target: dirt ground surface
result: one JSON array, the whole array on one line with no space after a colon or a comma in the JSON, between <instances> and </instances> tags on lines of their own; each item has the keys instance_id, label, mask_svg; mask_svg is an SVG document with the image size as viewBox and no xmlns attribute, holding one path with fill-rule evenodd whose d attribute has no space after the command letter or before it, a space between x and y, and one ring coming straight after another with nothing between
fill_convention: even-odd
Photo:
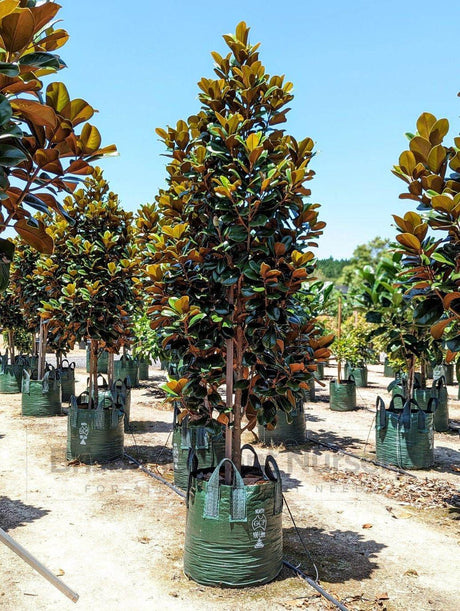
<instances>
[{"instance_id":1,"label":"dirt ground surface","mask_svg":"<svg viewBox=\"0 0 460 611\"><path fill-rule=\"evenodd\" d=\"M309 609L316 611L336 608L285 567L277 580L266 586L241 590L206 588L188 580L181 571L186 504L171 489L143 472L127 458L104 465L68 464L65 457L67 417L29 418L21 417L21 395L0 395L0 526L81 596L75 606L5 546L0 544L0 607L5 609L60 610L79 608L83 610L160 609L246 610ZM298 447L259 448L262 454L269 452L276 456L284 477L285 497L296 523L295 529L285 505L283 520L285 558L313 577L315 562L322 586L350 610L456 611L459 607L460 559L460 458L458 385L449 388L452 431L435 434L435 468L406 475L378 467L359 458L375 459L374 407L377 394L389 398L385 389L390 380L382 376L383 366L371 366L369 389L358 389L358 411L333 413L328 406L328 385L317 390L317 401L306 405L308 443ZM156 386L165 378L160 369L150 367L150 380L132 392L131 415L133 433L125 436L125 452L142 462L152 471L171 481L173 477L171 443L172 415ZM76 352L78 390L82 391L86 383L83 352ZM297 535L302 535L308 554ZM330 378L335 371L326 368Z\"/></svg>"}]
</instances>

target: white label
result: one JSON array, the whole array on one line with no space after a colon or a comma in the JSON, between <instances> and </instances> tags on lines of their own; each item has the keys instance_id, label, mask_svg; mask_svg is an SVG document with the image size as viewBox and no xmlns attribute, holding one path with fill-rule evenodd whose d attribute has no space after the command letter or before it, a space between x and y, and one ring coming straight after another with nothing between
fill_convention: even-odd
<instances>
[{"instance_id":1,"label":"white label","mask_svg":"<svg viewBox=\"0 0 460 611\"><path fill-rule=\"evenodd\" d=\"M254 547L255 549L259 549L264 547L263 539L264 539L266 535L267 521L264 509L258 509L255 511L256 515L252 522L253 538L257 540Z\"/></svg>"},{"instance_id":2,"label":"white label","mask_svg":"<svg viewBox=\"0 0 460 611\"><path fill-rule=\"evenodd\" d=\"M87 423L81 423L81 425L79 431L80 441L80 445L86 445L86 441L88 437L89 432L89 428Z\"/></svg>"}]
</instances>

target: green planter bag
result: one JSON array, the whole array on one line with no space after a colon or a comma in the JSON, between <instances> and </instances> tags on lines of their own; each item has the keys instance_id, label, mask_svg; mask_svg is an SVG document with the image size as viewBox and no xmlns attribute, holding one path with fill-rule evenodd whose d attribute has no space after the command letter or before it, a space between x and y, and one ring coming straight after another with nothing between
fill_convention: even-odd
<instances>
[{"instance_id":1,"label":"green planter bag","mask_svg":"<svg viewBox=\"0 0 460 611\"><path fill-rule=\"evenodd\" d=\"M215 467L224 457L225 453L225 441L223 431L215 436L203 427L188 427L188 417L184 418L179 426L177 422L177 409L174 410L173 435L172 443L173 450L174 484L179 488L186 490L188 484L190 463L189 458L191 451L195 455L200 469L211 468Z\"/></svg>"},{"instance_id":2,"label":"green planter bag","mask_svg":"<svg viewBox=\"0 0 460 611\"><path fill-rule=\"evenodd\" d=\"M444 378L442 377L433 383L432 389L414 389L414 398L417 402L420 408L425 411L427 410L431 399L433 397L437 399L437 406L433 416L433 427L436 432L446 432L449 428L448 394Z\"/></svg>"},{"instance_id":3,"label":"green planter bag","mask_svg":"<svg viewBox=\"0 0 460 611\"><path fill-rule=\"evenodd\" d=\"M122 457L124 452L124 434L123 427L124 413L114 404L105 408L100 405L95 409L88 409L89 396L87 392L77 397L71 397L68 419L67 438L67 460L78 460L84 463L103 462L114 460Z\"/></svg>"},{"instance_id":4,"label":"green planter bag","mask_svg":"<svg viewBox=\"0 0 460 611\"><path fill-rule=\"evenodd\" d=\"M436 406L437 398L431 398L426 412L419 408L415 400L404 401L400 394L392 399L387 410L383 401L379 396L377 400L376 429L376 460L385 465L391 465L406 469L423 469L431 467L434 462L434 449L433 418L432 408ZM401 402L402 409L394 407L396 401Z\"/></svg>"},{"instance_id":5,"label":"green planter bag","mask_svg":"<svg viewBox=\"0 0 460 611\"><path fill-rule=\"evenodd\" d=\"M66 402L70 401L70 397L75 394L75 362L69 363L68 359L64 359L61 364L59 371L61 381L62 397L62 401Z\"/></svg>"},{"instance_id":6,"label":"green planter bag","mask_svg":"<svg viewBox=\"0 0 460 611\"><path fill-rule=\"evenodd\" d=\"M184 554L184 571L187 576L202 585L239 587L260 585L272 581L279 573L282 567L282 507L283 503L281 477L273 457L267 456L264 473L256 461L257 467L242 467L243 477L250 476L251 483L245 483L231 460L223 459L215 469L206 471L210 476L208 481L201 479L202 471L192 470L187 495L187 512ZM226 463L230 464L233 471L233 485L222 484L219 471Z\"/></svg>"},{"instance_id":7,"label":"green planter bag","mask_svg":"<svg viewBox=\"0 0 460 611\"><path fill-rule=\"evenodd\" d=\"M318 380L323 380L324 378L324 373L325 363L319 362L320 363L316 363L317 367L317 370L315 375Z\"/></svg>"},{"instance_id":8,"label":"green planter bag","mask_svg":"<svg viewBox=\"0 0 460 611\"><path fill-rule=\"evenodd\" d=\"M6 394L21 393L21 384L23 371L27 364L26 360L21 357L17 357L13 365L8 364L8 352L4 355L0 355L1 360L0 371L0 394Z\"/></svg>"},{"instance_id":9,"label":"green planter bag","mask_svg":"<svg viewBox=\"0 0 460 611\"><path fill-rule=\"evenodd\" d=\"M128 355L123 355L120 360L114 362L114 378L117 379L117 378L124 379L129 376L133 388L139 386L139 363L137 359L132 357Z\"/></svg>"},{"instance_id":10,"label":"green planter bag","mask_svg":"<svg viewBox=\"0 0 460 611\"><path fill-rule=\"evenodd\" d=\"M352 377L355 382L356 387L363 387L363 388L368 386L368 372L367 367L353 367L347 363L345 366L344 374L346 378Z\"/></svg>"},{"instance_id":11,"label":"green planter bag","mask_svg":"<svg viewBox=\"0 0 460 611\"><path fill-rule=\"evenodd\" d=\"M330 381L330 409L334 411L351 411L356 409L356 385L353 379L351 379L341 381L340 383L335 380Z\"/></svg>"},{"instance_id":12,"label":"green planter bag","mask_svg":"<svg viewBox=\"0 0 460 611\"><path fill-rule=\"evenodd\" d=\"M149 360L140 360L139 363L139 380L148 380L149 378Z\"/></svg>"},{"instance_id":13,"label":"green planter bag","mask_svg":"<svg viewBox=\"0 0 460 611\"><path fill-rule=\"evenodd\" d=\"M277 417L277 423L274 430L269 430L262 425L258 424L258 437L265 445L276 445L283 444L287 446L292 445L304 444L306 441L306 423L304 409L304 404L303 400L298 400L296 408L289 413L279 410Z\"/></svg>"},{"instance_id":14,"label":"green planter bag","mask_svg":"<svg viewBox=\"0 0 460 611\"><path fill-rule=\"evenodd\" d=\"M59 372L49 365L48 366L42 380L33 379L27 368L23 370L22 387L22 416L45 417L62 415L61 385Z\"/></svg>"},{"instance_id":15,"label":"green planter bag","mask_svg":"<svg viewBox=\"0 0 460 611\"><path fill-rule=\"evenodd\" d=\"M130 378L128 377L123 380L119 379L113 383L111 391L117 405L120 405L124 413L124 431L127 432L131 431L130 422L131 394L131 385Z\"/></svg>"},{"instance_id":16,"label":"green planter bag","mask_svg":"<svg viewBox=\"0 0 460 611\"><path fill-rule=\"evenodd\" d=\"M104 350L100 352L97 361L97 369L98 373L103 373L107 374L108 360L108 352ZM90 349L87 345L86 352L86 370L88 374L90 371Z\"/></svg>"}]
</instances>

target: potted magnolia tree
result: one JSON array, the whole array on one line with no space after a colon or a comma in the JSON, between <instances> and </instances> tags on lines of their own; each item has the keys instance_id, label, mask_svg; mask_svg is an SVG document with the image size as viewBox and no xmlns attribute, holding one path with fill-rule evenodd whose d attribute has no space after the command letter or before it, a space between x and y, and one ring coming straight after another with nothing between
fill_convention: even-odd
<instances>
[{"instance_id":1,"label":"potted magnolia tree","mask_svg":"<svg viewBox=\"0 0 460 611\"><path fill-rule=\"evenodd\" d=\"M7 347L5 354L1 355L0 384L0 393L5 394L16 393L20 392L22 372L25 362L22 356L16 357L15 349L18 342L18 335L25 330L25 323L18 299L9 286L0 296L0 319Z\"/></svg>"},{"instance_id":2,"label":"potted magnolia tree","mask_svg":"<svg viewBox=\"0 0 460 611\"><path fill-rule=\"evenodd\" d=\"M113 379L113 358L111 374L109 367L109 385L105 380L101 386L104 391L100 398L97 365L98 350L103 347L112 355L129 342L132 336L132 315L136 302L134 283L136 264L133 248L132 229L132 214L121 209L117 195L110 191L108 183L104 180L100 169L96 168L93 176L86 179L84 187L65 200L65 210L74 223L70 225L63 221L55 225L53 233L55 244L55 257L59 257L65 264L62 293L59 299L50 299L44 303L41 312L50 321L64 318L66 323L62 332L65 340L71 345L80 340L90 341L91 362L88 391L78 398L73 398L69 412L67 458L85 461L108 460L123 456L123 419L125 407L122 394L111 392L109 388Z\"/></svg>"},{"instance_id":3,"label":"potted magnolia tree","mask_svg":"<svg viewBox=\"0 0 460 611\"><path fill-rule=\"evenodd\" d=\"M444 118L438 119L430 113L423 113L417 120L417 132L408 134L409 148L400 155L399 162L394 168L394 174L409 184L409 191L400 195L401 199L409 199L417 202L417 211L408 211L403 217L394 215L398 233L397 238L405 272L405 281L411 290L410 295L414 303L414 320L429 329L433 338L443 342L446 349L446 364L454 363L460 348L459 320L460 316L460 295L457 276L457 261L460 251L460 240L458 230L458 221L460 214L460 185L458 181L460 170L459 140L455 137L452 145L443 144L449 129L449 121Z\"/></svg>"},{"instance_id":4,"label":"potted magnolia tree","mask_svg":"<svg viewBox=\"0 0 460 611\"><path fill-rule=\"evenodd\" d=\"M153 238L154 260L149 267L152 328L163 328L165 350L173 350L178 356L178 374L164 386L180 409L180 418L188 416L191 425L202 425L213 431L226 427L225 480L219 479L219 467L199 473L192 467L189 489L184 561L185 573L199 583L241 586L265 583L276 577L282 566L281 483L276 463L269 457L265 469L242 466L241 433L257 424L276 426L278 414L293 411L302 392L308 388L316 367L315 361L328 357L330 338L321 338L314 321L299 316L294 296L311 272L314 255L307 247L314 245L325 224L318 220L318 205L304 202L310 192L305 184L314 176L308 166L313 155L313 141L308 138L298 141L279 127L286 119L293 86L282 77L268 75L258 56L258 45L249 44L246 23L241 22L233 35L223 36L230 50L226 57L214 52L216 78L204 78L199 81L201 110L175 126L157 130L169 153L167 188L156 197L160 215L158 232ZM218 392L223 383L226 388L225 398Z\"/></svg>"}]
</instances>

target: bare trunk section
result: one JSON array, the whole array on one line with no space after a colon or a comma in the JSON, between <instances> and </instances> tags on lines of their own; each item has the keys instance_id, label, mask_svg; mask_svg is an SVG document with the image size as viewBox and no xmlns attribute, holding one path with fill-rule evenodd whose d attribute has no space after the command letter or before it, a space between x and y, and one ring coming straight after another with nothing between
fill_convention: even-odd
<instances>
[{"instance_id":1,"label":"bare trunk section","mask_svg":"<svg viewBox=\"0 0 460 611\"><path fill-rule=\"evenodd\" d=\"M238 388L235 392L235 399L233 419L233 438L232 442L233 448L233 461L239 472L241 472L241 432L242 410L242 405L241 401L242 397L242 390ZM239 322L236 331L236 380L239 381L242 379L243 367L243 328Z\"/></svg>"},{"instance_id":2,"label":"bare trunk section","mask_svg":"<svg viewBox=\"0 0 460 611\"><path fill-rule=\"evenodd\" d=\"M234 371L233 367L234 357L233 337L226 340L226 405L228 409L228 413L229 421L226 426L225 435L225 457L231 460L233 457L233 436L232 432L233 420L233 385ZM225 469L225 483L230 486L232 479L232 471L230 465L226 462ZM232 286L229 290L228 295L229 305L233 306L234 301L233 300L234 290Z\"/></svg>"},{"instance_id":3,"label":"bare trunk section","mask_svg":"<svg viewBox=\"0 0 460 611\"><path fill-rule=\"evenodd\" d=\"M43 379L45 373L46 363L46 353L47 343L48 327L48 323L45 323L43 319L40 319L39 341L38 352L38 363L37 368L38 372L37 377L39 380Z\"/></svg>"},{"instance_id":4,"label":"bare trunk section","mask_svg":"<svg viewBox=\"0 0 460 611\"><path fill-rule=\"evenodd\" d=\"M109 386L110 388L114 380L114 354L109 352L108 355L107 373Z\"/></svg>"},{"instance_id":5,"label":"bare trunk section","mask_svg":"<svg viewBox=\"0 0 460 611\"><path fill-rule=\"evenodd\" d=\"M10 357L11 361L10 359L11 364L14 364L15 358L14 334L14 330L9 328L8 333L8 345Z\"/></svg>"},{"instance_id":6,"label":"bare trunk section","mask_svg":"<svg viewBox=\"0 0 460 611\"><path fill-rule=\"evenodd\" d=\"M98 359L99 341L91 339L90 342L90 364L89 387L89 407L94 406L94 408L97 408L98 402L98 385L97 380L98 376L97 363Z\"/></svg>"},{"instance_id":7,"label":"bare trunk section","mask_svg":"<svg viewBox=\"0 0 460 611\"><path fill-rule=\"evenodd\" d=\"M408 368L407 392L406 400L409 400L413 398L414 387L415 375L415 356L411 354L407 360Z\"/></svg>"}]
</instances>

